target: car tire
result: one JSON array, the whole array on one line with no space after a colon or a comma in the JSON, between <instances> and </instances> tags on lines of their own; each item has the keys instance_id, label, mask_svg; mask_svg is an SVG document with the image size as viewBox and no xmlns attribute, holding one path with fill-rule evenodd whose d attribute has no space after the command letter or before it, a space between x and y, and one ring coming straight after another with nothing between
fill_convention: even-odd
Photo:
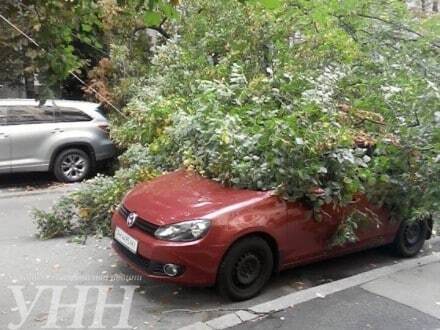
<instances>
[{"instance_id":1,"label":"car tire","mask_svg":"<svg viewBox=\"0 0 440 330\"><path fill-rule=\"evenodd\" d=\"M55 176L59 181L71 183L75 182L79 182L85 179L91 174L92 170L92 166L91 157L87 153L80 149L74 148L63 150L57 157L54 162L53 172Z\"/></svg>"},{"instance_id":2,"label":"car tire","mask_svg":"<svg viewBox=\"0 0 440 330\"><path fill-rule=\"evenodd\" d=\"M427 222L423 220L415 221L408 221L408 220L401 223L393 244L394 251L400 256L409 258L417 255L422 248L428 235L428 227Z\"/></svg>"},{"instance_id":3,"label":"car tire","mask_svg":"<svg viewBox=\"0 0 440 330\"><path fill-rule=\"evenodd\" d=\"M263 288L272 275L274 260L272 251L266 240L256 236L243 239L234 244L226 254L219 268L217 279L217 287L221 295L234 301L240 301L249 299L257 295Z\"/></svg>"}]
</instances>

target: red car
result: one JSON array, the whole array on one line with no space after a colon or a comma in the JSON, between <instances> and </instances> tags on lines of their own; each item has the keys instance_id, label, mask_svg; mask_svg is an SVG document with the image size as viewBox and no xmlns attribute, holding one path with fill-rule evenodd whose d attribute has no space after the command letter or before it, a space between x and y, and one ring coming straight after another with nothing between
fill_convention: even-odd
<instances>
[{"instance_id":1,"label":"red car","mask_svg":"<svg viewBox=\"0 0 440 330\"><path fill-rule=\"evenodd\" d=\"M217 285L221 293L234 300L248 299L258 294L273 274L284 269L381 245L392 243L401 255L409 257L417 254L432 232L432 221L400 222L391 221L385 210L376 208L363 198L355 199L351 205L342 209L335 209L330 206L324 207L322 220L318 222L313 219L310 208L298 202L287 202L269 192L229 188L191 172L180 170L139 185L129 192L113 217L114 249L135 270L146 277L188 285L206 286ZM379 222L369 222L358 230L358 242L342 246L331 247L331 242L341 220L355 210L377 213Z\"/></svg>"}]
</instances>

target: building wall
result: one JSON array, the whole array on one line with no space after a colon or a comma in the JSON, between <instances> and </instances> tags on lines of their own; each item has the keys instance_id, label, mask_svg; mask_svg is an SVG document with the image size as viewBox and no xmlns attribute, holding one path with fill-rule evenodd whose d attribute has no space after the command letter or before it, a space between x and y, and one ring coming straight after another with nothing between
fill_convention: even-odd
<instances>
[{"instance_id":1,"label":"building wall","mask_svg":"<svg viewBox=\"0 0 440 330\"><path fill-rule=\"evenodd\" d=\"M0 98L4 99L5 98L26 98L26 94L24 86L19 85L17 86L8 86L1 83L0 84Z\"/></svg>"}]
</instances>

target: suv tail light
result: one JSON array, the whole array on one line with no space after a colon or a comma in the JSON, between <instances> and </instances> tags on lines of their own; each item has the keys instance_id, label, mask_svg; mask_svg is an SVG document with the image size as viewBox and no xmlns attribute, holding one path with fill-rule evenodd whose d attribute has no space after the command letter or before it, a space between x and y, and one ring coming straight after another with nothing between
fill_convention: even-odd
<instances>
[{"instance_id":1,"label":"suv tail light","mask_svg":"<svg viewBox=\"0 0 440 330\"><path fill-rule=\"evenodd\" d=\"M103 124L96 126L107 134L111 133L110 132L109 125L107 124Z\"/></svg>"}]
</instances>

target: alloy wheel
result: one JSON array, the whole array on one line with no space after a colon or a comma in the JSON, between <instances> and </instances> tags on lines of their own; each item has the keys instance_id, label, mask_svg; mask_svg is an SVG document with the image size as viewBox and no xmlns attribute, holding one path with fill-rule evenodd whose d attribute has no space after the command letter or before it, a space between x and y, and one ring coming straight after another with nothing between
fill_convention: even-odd
<instances>
[{"instance_id":1,"label":"alloy wheel","mask_svg":"<svg viewBox=\"0 0 440 330\"><path fill-rule=\"evenodd\" d=\"M83 178L87 170L87 161L81 154L72 153L67 155L62 159L61 166L61 170L65 177L72 181L75 181Z\"/></svg>"}]
</instances>

